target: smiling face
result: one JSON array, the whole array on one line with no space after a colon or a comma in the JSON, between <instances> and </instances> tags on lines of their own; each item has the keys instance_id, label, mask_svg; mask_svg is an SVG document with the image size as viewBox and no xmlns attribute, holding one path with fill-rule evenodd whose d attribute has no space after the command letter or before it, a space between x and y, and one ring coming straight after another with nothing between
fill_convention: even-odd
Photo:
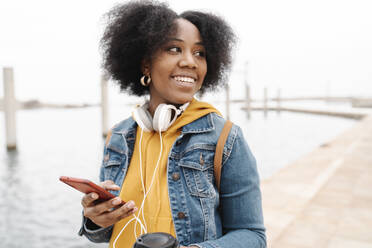
<instances>
[{"instance_id":1,"label":"smiling face","mask_svg":"<svg viewBox=\"0 0 372 248\"><path fill-rule=\"evenodd\" d=\"M149 109L152 114L158 105L162 103L172 104L176 105L185 103L191 101L196 92L200 89L207 71L207 66L205 54L205 49L202 43L199 31L192 23L184 19L177 19L175 22L177 26L177 32L170 36L169 40L159 49L155 53L150 63L144 63L143 70L144 75L151 75L150 92L150 96Z\"/></svg>"}]
</instances>

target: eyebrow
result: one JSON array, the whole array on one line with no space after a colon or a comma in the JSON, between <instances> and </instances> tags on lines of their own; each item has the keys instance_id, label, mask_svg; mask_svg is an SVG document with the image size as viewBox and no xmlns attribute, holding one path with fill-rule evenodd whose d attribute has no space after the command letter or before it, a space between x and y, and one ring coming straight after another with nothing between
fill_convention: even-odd
<instances>
[{"instance_id":1,"label":"eyebrow","mask_svg":"<svg viewBox=\"0 0 372 248\"><path fill-rule=\"evenodd\" d=\"M184 42L184 40L176 38L169 38L168 42L171 41L175 41ZM200 42L197 42L194 44L204 46L203 42L199 41Z\"/></svg>"}]
</instances>

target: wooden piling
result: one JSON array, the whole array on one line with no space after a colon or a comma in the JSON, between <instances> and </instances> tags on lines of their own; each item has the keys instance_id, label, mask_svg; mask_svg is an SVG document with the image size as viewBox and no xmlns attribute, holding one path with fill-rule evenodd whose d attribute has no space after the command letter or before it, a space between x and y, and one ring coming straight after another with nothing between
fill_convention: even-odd
<instances>
[{"instance_id":1,"label":"wooden piling","mask_svg":"<svg viewBox=\"0 0 372 248\"><path fill-rule=\"evenodd\" d=\"M264 114L265 116L267 115L268 107L268 92L267 87L264 88L263 105Z\"/></svg>"},{"instance_id":2,"label":"wooden piling","mask_svg":"<svg viewBox=\"0 0 372 248\"><path fill-rule=\"evenodd\" d=\"M281 107L281 91L280 87L277 91L277 111L279 114Z\"/></svg>"},{"instance_id":3,"label":"wooden piling","mask_svg":"<svg viewBox=\"0 0 372 248\"><path fill-rule=\"evenodd\" d=\"M250 87L246 82L245 87L245 92L246 98L245 96L246 112L246 116L249 120L251 116L251 98L250 91Z\"/></svg>"},{"instance_id":4,"label":"wooden piling","mask_svg":"<svg viewBox=\"0 0 372 248\"><path fill-rule=\"evenodd\" d=\"M229 120L230 120L230 91L229 86L230 85L226 84L225 88L226 98L226 102L225 100L226 106L226 119Z\"/></svg>"},{"instance_id":5,"label":"wooden piling","mask_svg":"<svg viewBox=\"0 0 372 248\"><path fill-rule=\"evenodd\" d=\"M5 124L6 140L7 150L16 150L16 103L14 87L14 77L13 68L5 67L3 70L4 93L4 108Z\"/></svg>"},{"instance_id":6,"label":"wooden piling","mask_svg":"<svg viewBox=\"0 0 372 248\"><path fill-rule=\"evenodd\" d=\"M249 63L247 60L244 65L244 76L245 94L245 100L246 114L246 118L249 119L251 118L251 98L250 87L248 81L248 69Z\"/></svg>"},{"instance_id":7,"label":"wooden piling","mask_svg":"<svg viewBox=\"0 0 372 248\"><path fill-rule=\"evenodd\" d=\"M103 137L106 137L108 133L109 129L108 124L108 81L107 76L103 75L102 74L101 81L101 102L102 120L102 133Z\"/></svg>"}]
</instances>

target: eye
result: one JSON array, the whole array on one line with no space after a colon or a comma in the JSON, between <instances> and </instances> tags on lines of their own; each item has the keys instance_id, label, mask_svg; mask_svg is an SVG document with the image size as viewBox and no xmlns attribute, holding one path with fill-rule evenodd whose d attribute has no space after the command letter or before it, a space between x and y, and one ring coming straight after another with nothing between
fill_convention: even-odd
<instances>
[{"instance_id":1,"label":"eye","mask_svg":"<svg viewBox=\"0 0 372 248\"><path fill-rule=\"evenodd\" d=\"M181 52L181 48L173 46L171 47L170 47L167 49L168 51L173 53L177 53Z\"/></svg>"},{"instance_id":2,"label":"eye","mask_svg":"<svg viewBox=\"0 0 372 248\"><path fill-rule=\"evenodd\" d=\"M194 53L196 56L205 57L205 52L201 50L202 51L197 51Z\"/></svg>"}]
</instances>

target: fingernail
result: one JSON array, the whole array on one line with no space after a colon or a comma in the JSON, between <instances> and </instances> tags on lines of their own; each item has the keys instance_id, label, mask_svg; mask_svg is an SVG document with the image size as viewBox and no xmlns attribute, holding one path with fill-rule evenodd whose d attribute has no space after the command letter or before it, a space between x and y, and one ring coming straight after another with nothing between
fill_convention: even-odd
<instances>
[{"instance_id":1,"label":"fingernail","mask_svg":"<svg viewBox=\"0 0 372 248\"><path fill-rule=\"evenodd\" d=\"M136 212L138 209L136 206L132 211L132 212Z\"/></svg>"},{"instance_id":2,"label":"fingernail","mask_svg":"<svg viewBox=\"0 0 372 248\"><path fill-rule=\"evenodd\" d=\"M129 208L133 208L135 205L133 201L129 201L127 207Z\"/></svg>"},{"instance_id":3,"label":"fingernail","mask_svg":"<svg viewBox=\"0 0 372 248\"><path fill-rule=\"evenodd\" d=\"M117 205L121 203L121 199L119 198L115 198L112 202L113 205Z\"/></svg>"},{"instance_id":4,"label":"fingernail","mask_svg":"<svg viewBox=\"0 0 372 248\"><path fill-rule=\"evenodd\" d=\"M98 197L98 195L97 194L93 194L90 196L94 199L97 199Z\"/></svg>"}]
</instances>

